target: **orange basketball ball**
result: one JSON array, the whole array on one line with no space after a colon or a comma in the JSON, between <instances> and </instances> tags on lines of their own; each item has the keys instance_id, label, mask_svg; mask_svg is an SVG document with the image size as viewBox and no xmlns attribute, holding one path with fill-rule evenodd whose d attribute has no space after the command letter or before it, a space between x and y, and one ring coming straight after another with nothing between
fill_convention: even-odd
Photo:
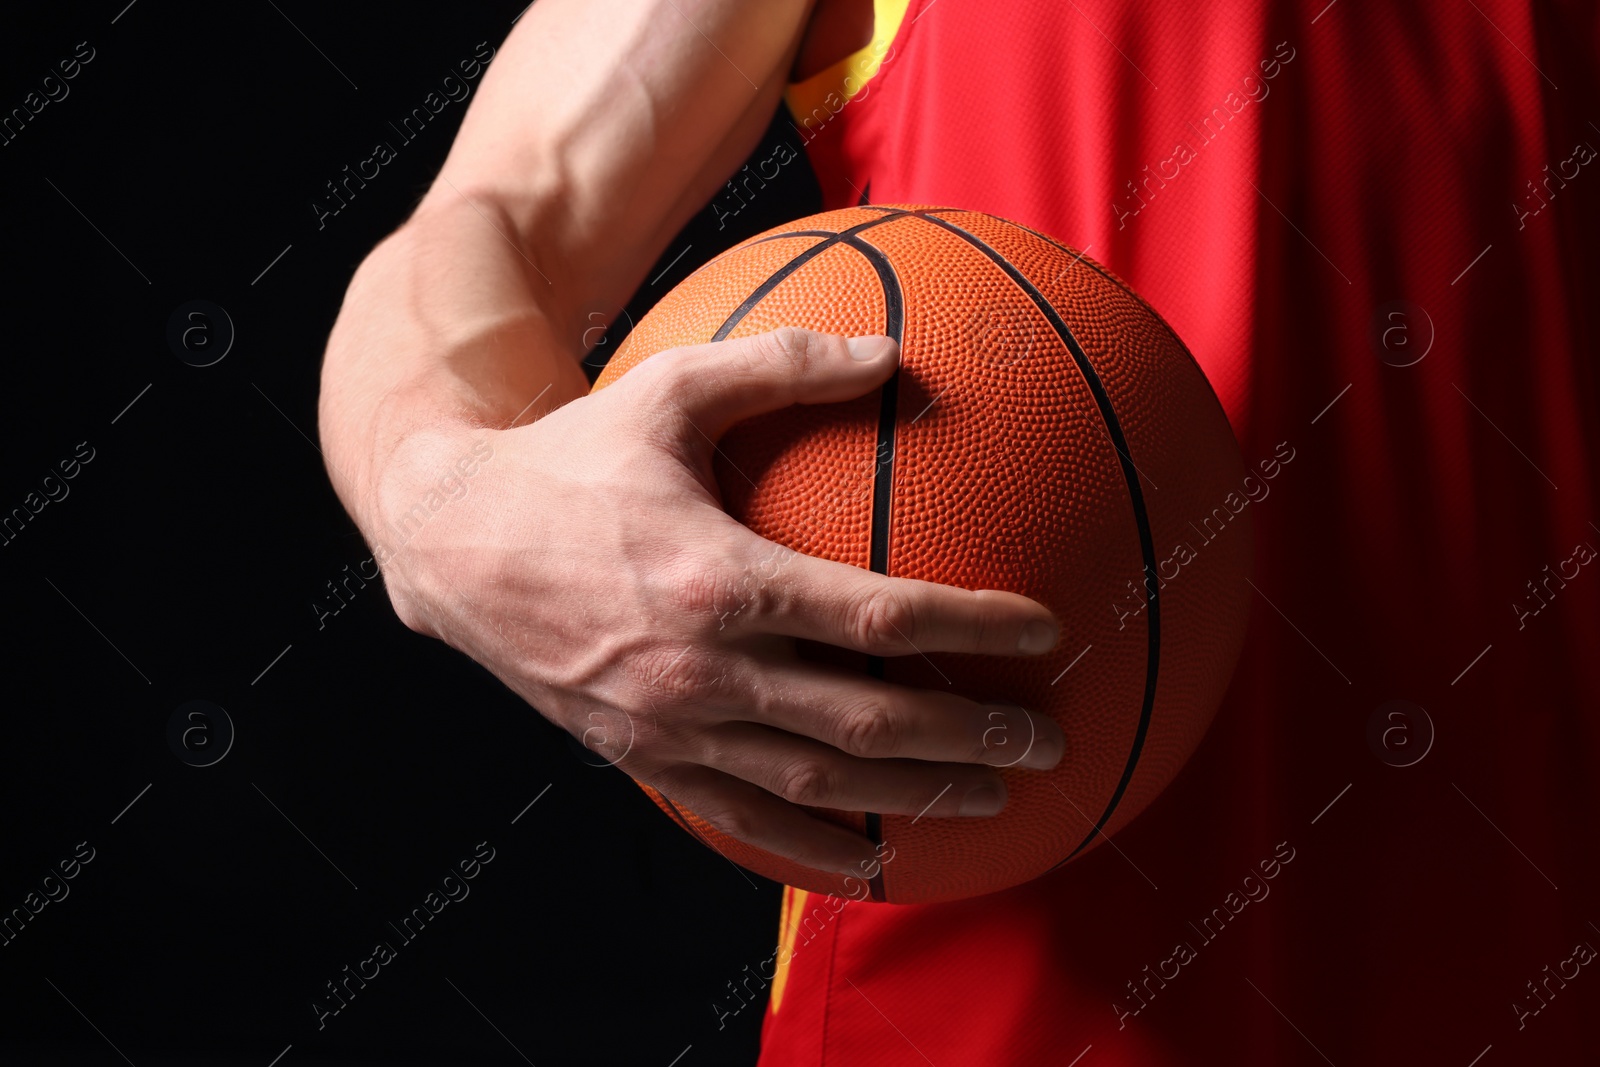
<instances>
[{"instance_id":1,"label":"orange basketball ball","mask_svg":"<svg viewBox=\"0 0 1600 1067\"><path fill-rule=\"evenodd\" d=\"M935 654L876 660L846 652L834 657L910 687L949 690L982 701L1007 698L1059 722L1067 737L1066 756L1053 771L1001 768L1009 794L1006 808L994 818L935 818L810 809L884 843L870 880L805 867L729 837L646 785L656 804L701 840L754 872L814 892L906 903L947 901L1016 886L1080 855L1126 824L1171 781L1202 738L1229 680L1247 621L1251 535L1241 495L1244 471L1227 419L1196 362L1164 321L1122 282L1085 255L1014 223L981 213L942 208L868 206L824 213L769 231L719 255L681 283L639 322L598 380L599 390L657 351L792 326L845 335L886 334L901 342L900 369L882 389L852 402L791 408L738 424L721 439L715 468L726 510L761 536L806 553L897 576L1025 594L1047 606L1063 624L1058 647L1040 658ZM995 738L1023 755L1029 738Z\"/></svg>"}]
</instances>

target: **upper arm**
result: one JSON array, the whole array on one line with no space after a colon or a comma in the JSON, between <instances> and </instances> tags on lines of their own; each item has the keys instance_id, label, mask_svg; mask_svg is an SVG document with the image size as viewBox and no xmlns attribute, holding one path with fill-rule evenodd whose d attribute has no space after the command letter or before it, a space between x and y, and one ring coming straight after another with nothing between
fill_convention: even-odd
<instances>
[{"instance_id":1,"label":"upper arm","mask_svg":"<svg viewBox=\"0 0 1600 1067\"><path fill-rule=\"evenodd\" d=\"M666 244L756 144L780 98L806 25L813 0L536 0L496 56L435 185L424 200L463 196L479 205L489 205L513 226L526 253L542 274L540 305L556 321L572 321L584 309L620 307Z\"/></svg>"}]
</instances>

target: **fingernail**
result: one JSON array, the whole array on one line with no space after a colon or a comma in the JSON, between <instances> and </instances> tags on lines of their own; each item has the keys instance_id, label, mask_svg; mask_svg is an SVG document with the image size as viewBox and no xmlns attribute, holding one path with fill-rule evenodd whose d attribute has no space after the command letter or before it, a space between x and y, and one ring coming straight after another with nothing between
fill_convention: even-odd
<instances>
[{"instance_id":1,"label":"fingernail","mask_svg":"<svg viewBox=\"0 0 1600 1067\"><path fill-rule=\"evenodd\" d=\"M984 704L991 724L983 733L984 763L1001 768L1014 766L1029 769L1045 770L1055 767L1064 756L1065 740L1059 726L1049 718L1029 713L1019 705L1005 699L993 699Z\"/></svg>"},{"instance_id":2,"label":"fingernail","mask_svg":"<svg viewBox=\"0 0 1600 1067\"><path fill-rule=\"evenodd\" d=\"M959 810L960 816L991 816L999 813L1004 806L1005 799L1000 790L990 785L982 785L969 790L962 799Z\"/></svg>"},{"instance_id":3,"label":"fingernail","mask_svg":"<svg viewBox=\"0 0 1600 1067\"><path fill-rule=\"evenodd\" d=\"M1028 751L1019 762L1019 766L1029 769L1046 770L1053 768L1059 764L1064 755L1064 737L1057 731L1040 728Z\"/></svg>"},{"instance_id":4,"label":"fingernail","mask_svg":"<svg viewBox=\"0 0 1600 1067\"><path fill-rule=\"evenodd\" d=\"M857 361L866 362L875 360L884 354L890 343L888 338L876 335L847 338L847 348L852 358Z\"/></svg>"},{"instance_id":5,"label":"fingernail","mask_svg":"<svg viewBox=\"0 0 1600 1067\"><path fill-rule=\"evenodd\" d=\"M1019 652L1033 654L1046 652L1055 645L1059 629L1050 623L1042 621L1034 621L1025 625L1018 643Z\"/></svg>"}]
</instances>

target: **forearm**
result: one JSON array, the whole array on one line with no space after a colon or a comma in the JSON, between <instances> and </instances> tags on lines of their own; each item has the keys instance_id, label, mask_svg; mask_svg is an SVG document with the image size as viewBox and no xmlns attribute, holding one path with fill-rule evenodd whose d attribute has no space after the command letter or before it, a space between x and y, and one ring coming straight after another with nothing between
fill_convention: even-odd
<instances>
[{"instance_id":1,"label":"forearm","mask_svg":"<svg viewBox=\"0 0 1600 1067\"><path fill-rule=\"evenodd\" d=\"M319 418L330 478L369 540L380 523L384 494L402 497L434 478L469 431L529 421L584 393L588 385L577 363L595 326L609 321L677 230L749 152L771 114L797 46L810 0L671 0L543 0L528 11L496 56L438 178L410 221L369 255L353 279L326 351Z\"/></svg>"},{"instance_id":2,"label":"forearm","mask_svg":"<svg viewBox=\"0 0 1600 1067\"><path fill-rule=\"evenodd\" d=\"M473 431L526 423L587 391L587 382L579 366L583 336L559 321L561 313L517 249L498 231L506 226L494 204L438 201L423 208L365 259L353 278L329 342L323 366L318 425L331 480L349 512L370 540L382 522L383 492L406 494L408 487L436 481Z\"/></svg>"}]
</instances>

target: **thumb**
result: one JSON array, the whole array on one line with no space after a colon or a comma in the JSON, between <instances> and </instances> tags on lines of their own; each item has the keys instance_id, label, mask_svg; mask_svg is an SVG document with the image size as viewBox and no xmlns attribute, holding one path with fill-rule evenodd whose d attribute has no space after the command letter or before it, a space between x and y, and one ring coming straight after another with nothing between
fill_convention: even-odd
<instances>
[{"instance_id":1,"label":"thumb","mask_svg":"<svg viewBox=\"0 0 1600 1067\"><path fill-rule=\"evenodd\" d=\"M667 409L692 422L701 433L714 440L739 421L796 404L832 403L856 398L889 380L899 363L899 346L882 334L850 338L795 328L781 328L771 332L666 351L645 360L645 366L658 362L656 384L662 389Z\"/></svg>"}]
</instances>

